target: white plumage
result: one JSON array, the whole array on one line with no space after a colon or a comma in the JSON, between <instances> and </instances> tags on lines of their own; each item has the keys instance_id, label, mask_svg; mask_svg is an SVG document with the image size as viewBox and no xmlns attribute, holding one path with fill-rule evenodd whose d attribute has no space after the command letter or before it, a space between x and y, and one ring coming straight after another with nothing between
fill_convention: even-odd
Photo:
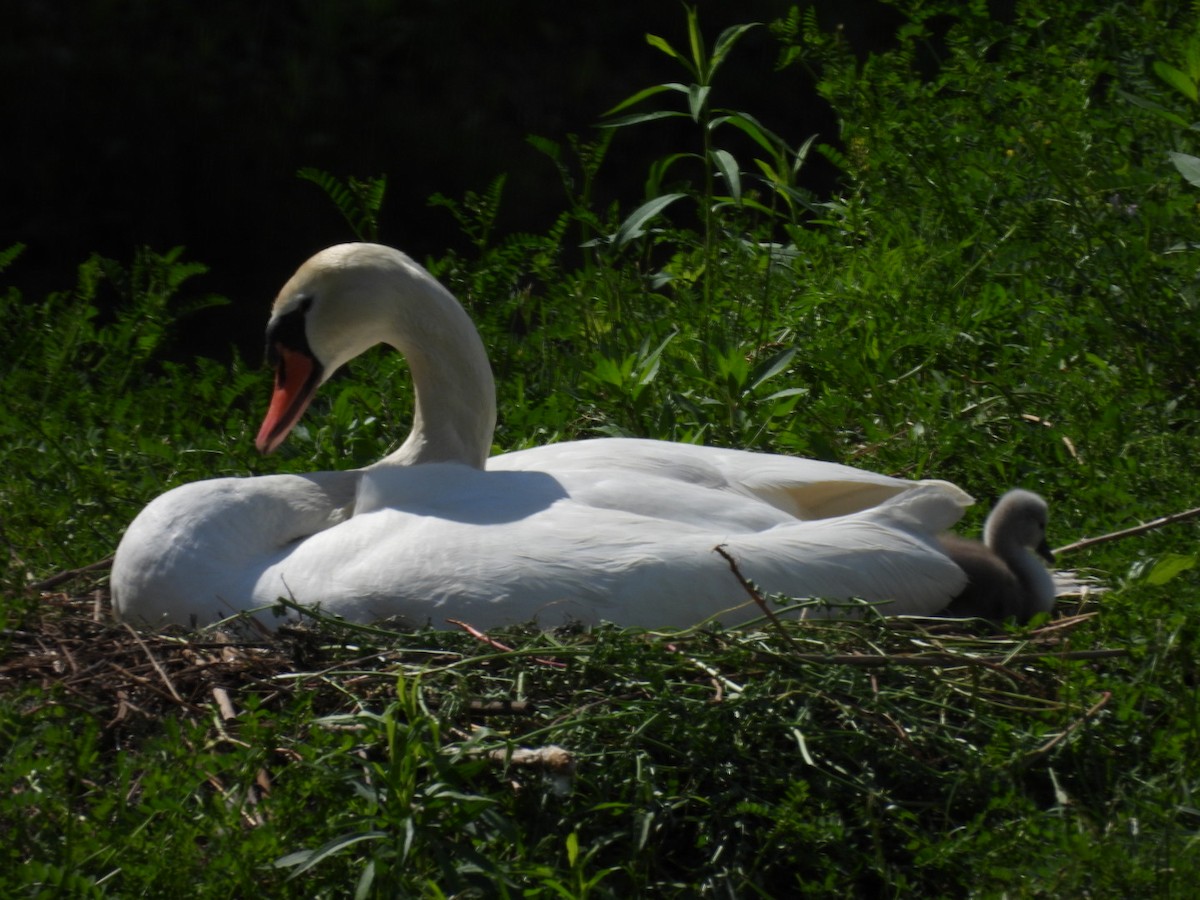
<instances>
[{"instance_id":1,"label":"white plumage","mask_svg":"<svg viewBox=\"0 0 1200 900\"><path fill-rule=\"evenodd\" d=\"M495 418L494 384L481 340L460 304L423 269L398 251L370 243L332 246L306 262L279 294L267 332L276 371L276 390L257 442L266 451L280 444L320 385L339 366L377 342L391 343L407 356L417 395L412 433L397 452L364 470L206 480L171 490L150 503L131 524L118 549L112 571L113 602L120 617L150 623L205 624L238 611L270 607L281 595L358 622L398 616L412 625L443 625L450 616L483 628L535 620L544 627L569 620L658 628L688 627L713 617L730 624L759 615L716 547L721 544L736 559L740 572L766 592L831 599L864 598L895 614L936 614L964 587L965 575L940 549L937 536L958 519L971 498L948 482L900 480L826 462L649 440L607 439L561 443L488 458Z\"/></svg>"}]
</instances>

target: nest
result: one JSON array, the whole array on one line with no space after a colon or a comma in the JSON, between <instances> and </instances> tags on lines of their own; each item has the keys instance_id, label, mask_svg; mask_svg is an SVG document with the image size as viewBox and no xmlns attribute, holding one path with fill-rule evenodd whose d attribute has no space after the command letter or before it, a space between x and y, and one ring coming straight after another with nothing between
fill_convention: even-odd
<instances>
[{"instance_id":1,"label":"nest","mask_svg":"<svg viewBox=\"0 0 1200 900\"><path fill-rule=\"evenodd\" d=\"M3 633L8 652L0 667L0 696L20 696L26 709L41 703L63 703L103 719L108 729L129 737L172 715L198 720L212 715L214 707L225 720L236 716L233 698L249 690L265 705L283 702L303 690L319 714L353 711L390 690L390 677L407 668L470 662L472 647L480 657L478 665L495 667L509 647L458 622L467 634L392 632L319 620L315 626L285 625L273 634L249 621L236 630L193 632L173 627L146 633L114 618L107 589L94 584L82 593L43 590L21 625ZM846 623L770 623L781 639L775 642L780 661L803 666L958 670L989 671L1017 684L1029 681L1023 670L1049 657L1096 660L1124 653L1119 650L1070 648L1070 635L1096 613L1085 610L1086 600L1066 607L1069 614L1019 637L974 633L959 621L895 620L888 625L886 642L864 637ZM477 697L459 704L469 713L488 715L532 712L533 702ZM676 642L697 667L697 676L723 688L702 660L707 654L684 637ZM522 653L514 656L520 663L566 667L560 660ZM55 587L104 567L99 564L41 583ZM738 640L732 635L707 635L708 648ZM754 656L761 662L765 645L757 640ZM569 702L569 697L546 697L551 701Z\"/></svg>"},{"instance_id":2,"label":"nest","mask_svg":"<svg viewBox=\"0 0 1200 900\"><path fill-rule=\"evenodd\" d=\"M203 637L169 632L142 633L114 619L107 591L96 589L84 594L55 593L41 595L38 606L21 626L6 633L7 657L0 665L0 694L23 694L27 703L59 702L105 718L109 729L130 729L177 713L191 718L204 715L217 696L246 688L267 689L276 674L295 667L295 654L281 641L244 642L222 634Z\"/></svg>"},{"instance_id":3,"label":"nest","mask_svg":"<svg viewBox=\"0 0 1200 900\"><path fill-rule=\"evenodd\" d=\"M160 720L172 716L198 721L211 717L214 710L226 721L236 718L236 697L252 691L260 705L276 706L304 692L318 715L350 711L389 691L392 673L405 663L406 647L417 636L327 623L321 628L284 624L273 634L250 619L223 630L190 631L174 626L155 631L141 631L115 618L108 589L92 585L83 593L41 590L20 624L1 633L6 649L0 668L0 697L15 698L27 713L46 703L61 704L99 718L120 744L156 728ZM527 711L529 704L480 703L472 705L489 714ZM420 652L421 665L461 659L461 653ZM52 586L106 566L100 564L43 582ZM375 638L367 647L361 638L366 630Z\"/></svg>"}]
</instances>

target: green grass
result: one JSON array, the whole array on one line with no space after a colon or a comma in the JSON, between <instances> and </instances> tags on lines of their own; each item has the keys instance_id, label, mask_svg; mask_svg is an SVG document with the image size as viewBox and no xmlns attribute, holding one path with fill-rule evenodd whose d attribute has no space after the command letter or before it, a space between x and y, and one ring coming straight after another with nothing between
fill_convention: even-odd
<instances>
[{"instance_id":1,"label":"green grass","mask_svg":"<svg viewBox=\"0 0 1200 900\"><path fill-rule=\"evenodd\" d=\"M1200 873L1200 609L1194 521L1089 548L1062 560L1098 574L1113 590L1026 628L994 634L929 623L840 623L681 634L506 632L507 652L458 633L388 634L322 623L269 640L256 635L138 635L108 621L102 568L35 592L31 583L106 558L141 505L170 486L208 476L362 466L397 445L412 409L401 358L373 352L328 386L280 455L262 460L251 449L269 378L238 360L171 362L203 268L178 251L137 250L128 262L85 260L74 289L42 299L3 289L0 534L5 549L0 656L0 892L7 896L163 896L186 884L194 896L780 896L1189 896ZM497 234L504 179L458 201L438 197L428 215L456 215L473 250L427 261L480 323L500 385L497 451L598 434L633 434L817 456L894 474L954 479L987 505L1009 486L1034 487L1051 501L1051 541L1059 545L1195 506L1198 200L1186 159L1196 154L1197 17L1188 5L1151 4L1143 15L1083 3L1021 4L1011 25L956 3L912 15L896 49L861 61L802 14L771 25L785 65L804 65L841 120L840 136L779 135L749 112L720 107L720 67L738 65L737 31L709 43L692 15L683 34L649 42L679 65L680 87L639 91L592 141L534 139L564 183L563 213L540 234ZM694 142L647 172L645 196L597 206L608 148L672 117L692 122ZM385 183L304 172L342 208L354 233L372 234ZM498 763L490 754L557 744L573 755L577 769L565 792L547 773ZM844 177L835 197L809 195L798 176L813 152L836 161ZM483 701L527 701L520 712L488 712Z\"/></svg>"},{"instance_id":2,"label":"green grass","mask_svg":"<svg viewBox=\"0 0 1200 900\"><path fill-rule=\"evenodd\" d=\"M340 896L368 878L382 896L501 891L581 895L589 882L604 896L707 889L737 894L960 893L966 885L986 893L1021 887L1050 896L1077 892L1096 878L1114 890L1163 890L1187 877L1188 810L1149 803L1153 790L1174 791L1179 784L1139 785L1131 797L1109 795L1130 773L1155 771L1150 735L1163 702L1127 686L1147 682L1157 660L1127 646L1098 651L1088 614L1020 634L970 635L930 623L789 626L789 639L756 629L665 637L601 628L586 634L505 633L514 651L495 650L464 634L434 632L402 636L327 625L265 642L145 636L91 620L91 603L57 601L42 614L40 631L14 639L26 682L51 681L53 693L29 689L8 698L21 717L3 768L9 811L22 819L6 849L16 888L36 877L102 881L118 893L155 895L181 882L197 882L202 897L257 883L276 896ZM551 744L568 748L578 769L563 792L543 773L500 766L488 754ZM1159 733L1157 750L1170 734L1194 751L1195 709L1188 726ZM488 715L471 703L513 700L529 706ZM218 686L234 697L235 717L223 718L213 697ZM45 871L16 868L29 859L48 863Z\"/></svg>"}]
</instances>

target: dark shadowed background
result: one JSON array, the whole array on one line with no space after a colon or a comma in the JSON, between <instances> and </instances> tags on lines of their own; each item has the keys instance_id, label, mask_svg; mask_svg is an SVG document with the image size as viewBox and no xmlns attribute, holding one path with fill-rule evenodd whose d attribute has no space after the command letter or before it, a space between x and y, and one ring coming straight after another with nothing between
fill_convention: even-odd
<instances>
[{"instance_id":1,"label":"dark shadowed background","mask_svg":"<svg viewBox=\"0 0 1200 900\"><path fill-rule=\"evenodd\" d=\"M72 286L76 267L92 250L124 261L139 244L162 250L181 244L211 271L188 285L192 292L228 295L233 306L201 315L194 326L197 345L256 344L267 304L294 267L314 250L352 236L333 205L316 186L295 177L300 167L316 167L340 176L388 175L382 238L420 258L466 244L448 211L427 205L435 192L457 198L507 172L500 231L545 229L564 204L555 167L524 140L530 133L562 141L573 133L587 138L604 111L643 86L687 77L677 64L645 43L645 32L661 34L682 50L687 44L684 8L677 2L587 5L529 0L228 2L206 3L16 0L6 7L0 53L4 132L0 201L0 248L19 241L28 247L8 275L30 297ZM765 27L745 36L716 80L712 103L753 113L795 145L812 134L836 142L836 124L799 67L777 70L778 45ZM661 122L619 132L601 174L600 195L629 207L639 202L648 162L669 151L695 149L696 135L687 123ZM888 44L901 15L875 0L819 0L816 12L824 27L841 27L860 54ZM710 44L728 24L779 19L795 5L785 0L700 3L700 23ZM827 192L836 173L816 163L809 170L809 187Z\"/></svg>"}]
</instances>

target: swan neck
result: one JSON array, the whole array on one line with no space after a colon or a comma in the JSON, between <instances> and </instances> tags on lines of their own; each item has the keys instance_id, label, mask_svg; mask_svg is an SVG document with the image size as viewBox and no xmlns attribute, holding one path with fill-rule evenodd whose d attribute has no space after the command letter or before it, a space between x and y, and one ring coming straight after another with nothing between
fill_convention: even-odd
<instances>
[{"instance_id":1,"label":"swan neck","mask_svg":"<svg viewBox=\"0 0 1200 900\"><path fill-rule=\"evenodd\" d=\"M482 469L490 453L496 417L494 380L484 345L472 321L457 300L428 274L420 282L421 304L405 303L394 306L390 334L385 340L406 356L416 399L411 431L401 447L381 462L406 465L436 462L456 462Z\"/></svg>"}]
</instances>

